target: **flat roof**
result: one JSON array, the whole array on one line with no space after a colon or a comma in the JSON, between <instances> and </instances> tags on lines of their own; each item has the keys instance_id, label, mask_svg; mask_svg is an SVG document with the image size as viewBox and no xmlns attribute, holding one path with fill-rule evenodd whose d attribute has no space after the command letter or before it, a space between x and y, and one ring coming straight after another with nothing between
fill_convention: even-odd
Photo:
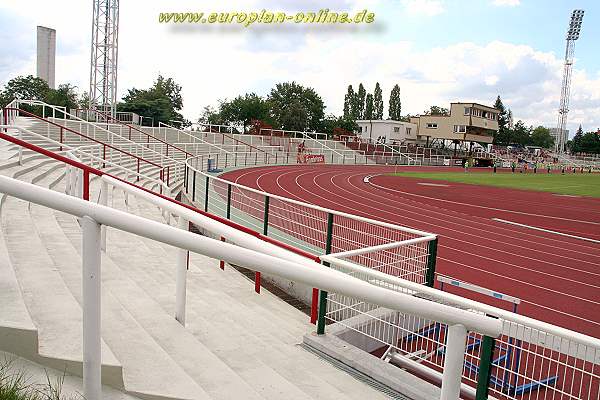
<instances>
[{"instance_id":1,"label":"flat roof","mask_svg":"<svg viewBox=\"0 0 600 400\"><path fill-rule=\"evenodd\" d=\"M498 112L499 111L492 106L489 106L474 102L454 102L449 104L467 105L478 106L489 109L489 110Z\"/></svg>"},{"instance_id":2,"label":"flat roof","mask_svg":"<svg viewBox=\"0 0 600 400\"><path fill-rule=\"evenodd\" d=\"M357 120L354 122L359 123L389 123L400 124L404 124L411 123L406 121L388 120Z\"/></svg>"}]
</instances>

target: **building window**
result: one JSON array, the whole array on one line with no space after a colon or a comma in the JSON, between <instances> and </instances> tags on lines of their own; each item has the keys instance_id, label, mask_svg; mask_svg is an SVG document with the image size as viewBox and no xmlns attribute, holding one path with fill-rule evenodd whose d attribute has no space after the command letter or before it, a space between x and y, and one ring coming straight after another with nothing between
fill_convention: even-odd
<instances>
[{"instance_id":1,"label":"building window","mask_svg":"<svg viewBox=\"0 0 600 400\"><path fill-rule=\"evenodd\" d=\"M466 133L466 126L464 125L454 125L454 133Z\"/></svg>"},{"instance_id":2,"label":"building window","mask_svg":"<svg viewBox=\"0 0 600 400\"><path fill-rule=\"evenodd\" d=\"M399 133L400 132L400 128L398 127L394 127L393 131L396 133Z\"/></svg>"},{"instance_id":3,"label":"building window","mask_svg":"<svg viewBox=\"0 0 600 400\"><path fill-rule=\"evenodd\" d=\"M411 135L411 128L406 128L406 135L409 136Z\"/></svg>"},{"instance_id":4,"label":"building window","mask_svg":"<svg viewBox=\"0 0 600 400\"><path fill-rule=\"evenodd\" d=\"M471 114L471 108L469 107L465 107L464 110L464 115L466 116Z\"/></svg>"},{"instance_id":5,"label":"building window","mask_svg":"<svg viewBox=\"0 0 600 400\"><path fill-rule=\"evenodd\" d=\"M430 129L437 129L438 126L437 123L427 123L427 128Z\"/></svg>"},{"instance_id":6,"label":"building window","mask_svg":"<svg viewBox=\"0 0 600 400\"><path fill-rule=\"evenodd\" d=\"M359 126L358 129L358 133L362 133L362 126Z\"/></svg>"}]
</instances>

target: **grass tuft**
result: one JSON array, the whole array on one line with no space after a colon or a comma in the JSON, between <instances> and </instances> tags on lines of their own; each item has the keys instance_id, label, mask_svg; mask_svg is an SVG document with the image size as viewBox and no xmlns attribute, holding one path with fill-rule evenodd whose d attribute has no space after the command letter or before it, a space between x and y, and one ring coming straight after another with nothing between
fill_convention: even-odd
<instances>
[{"instance_id":1,"label":"grass tuft","mask_svg":"<svg viewBox=\"0 0 600 400\"><path fill-rule=\"evenodd\" d=\"M66 396L62 394L65 374L56 378L57 379L53 381L46 370L46 382L41 384L32 383L25 370L14 368L14 359L5 358L0 364L0 400L68 400L83 399L81 395L71 396Z\"/></svg>"}]
</instances>

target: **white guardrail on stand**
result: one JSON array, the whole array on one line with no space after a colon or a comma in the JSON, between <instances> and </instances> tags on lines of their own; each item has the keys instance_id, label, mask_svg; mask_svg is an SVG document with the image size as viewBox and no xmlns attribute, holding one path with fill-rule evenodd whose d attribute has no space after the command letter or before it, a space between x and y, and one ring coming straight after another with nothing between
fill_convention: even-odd
<instances>
[{"instance_id":1,"label":"white guardrail on stand","mask_svg":"<svg viewBox=\"0 0 600 400\"><path fill-rule=\"evenodd\" d=\"M442 400L455 400L459 398L464 347L467 340L467 332L472 331L497 338L501 331L501 324L498 320L378 287L309 261L295 262L188 232L180 229L34 185L0 175L0 192L27 201L67 213L82 219L83 249L82 253L83 271L83 317L84 397L89 400L101 400L100 314L101 254L101 225L107 226L220 260L316 287L325 290L339 293L401 312L424 317L449 325L448 346L441 395Z\"/></svg>"}]
</instances>

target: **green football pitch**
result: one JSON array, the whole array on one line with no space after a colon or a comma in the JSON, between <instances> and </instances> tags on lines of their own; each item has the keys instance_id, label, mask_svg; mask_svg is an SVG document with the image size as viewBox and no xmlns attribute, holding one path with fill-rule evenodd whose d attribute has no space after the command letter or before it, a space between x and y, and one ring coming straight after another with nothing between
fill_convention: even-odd
<instances>
[{"instance_id":1,"label":"green football pitch","mask_svg":"<svg viewBox=\"0 0 600 400\"><path fill-rule=\"evenodd\" d=\"M571 173L563 174L559 173L547 174L543 173L537 174L532 173L531 171L525 174L521 173L504 173L481 172L474 170L467 172L420 172L416 171L406 172L399 172L392 175L414 178L438 180L478 185L482 185L548 192L561 194L600 197L600 174L596 173Z\"/></svg>"}]
</instances>

